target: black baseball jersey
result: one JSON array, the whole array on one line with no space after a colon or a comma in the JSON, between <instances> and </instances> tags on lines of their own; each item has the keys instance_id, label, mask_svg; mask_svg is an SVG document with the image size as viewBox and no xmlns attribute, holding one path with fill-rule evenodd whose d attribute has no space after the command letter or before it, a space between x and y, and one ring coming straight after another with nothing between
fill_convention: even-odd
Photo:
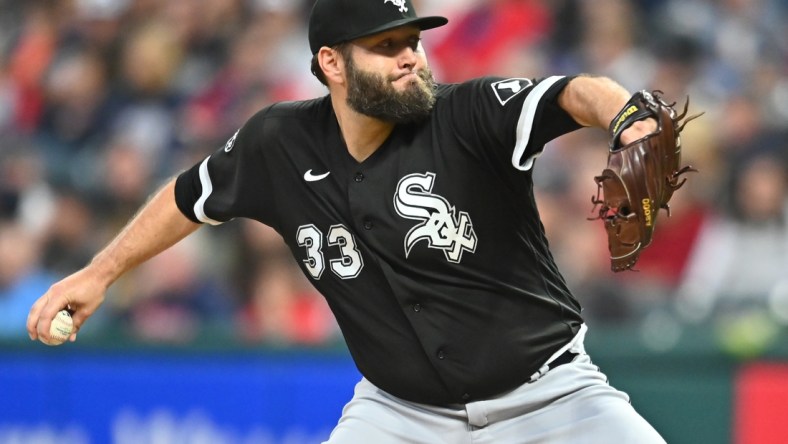
<instances>
[{"instance_id":1,"label":"black baseball jersey","mask_svg":"<svg viewBox=\"0 0 788 444\"><path fill-rule=\"evenodd\" d=\"M579 305L570 293L550 254L533 195L532 165L547 141L580 127L557 103L557 95L570 79L556 76L540 80L487 77L459 84L438 85L436 105L426 122L397 126L381 147L363 162L357 162L347 151L329 98L275 104L258 112L218 151L177 178L175 199L182 212L193 221L216 224L238 217L252 218L274 228L284 239L307 276L328 301L360 372L375 385L400 398L430 404L464 403L502 393L526 382L549 356L574 336L582 322Z\"/></svg>"}]
</instances>

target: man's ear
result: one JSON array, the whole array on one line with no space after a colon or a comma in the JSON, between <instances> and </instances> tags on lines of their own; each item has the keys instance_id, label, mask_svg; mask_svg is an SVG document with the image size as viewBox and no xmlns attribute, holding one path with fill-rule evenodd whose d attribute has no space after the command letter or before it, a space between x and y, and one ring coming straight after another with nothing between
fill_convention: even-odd
<instances>
[{"instance_id":1,"label":"man's ear","mask_svg":"<svg viewBox=\"0 0 788 444\"><path fill-rule=\"evenodd\" d=\"M344 84L344 61L337 50L327 47L322 47L319 51L317 56L320 68L323 72L327 80L333 83Z\"/></svg>"}]
</instances>

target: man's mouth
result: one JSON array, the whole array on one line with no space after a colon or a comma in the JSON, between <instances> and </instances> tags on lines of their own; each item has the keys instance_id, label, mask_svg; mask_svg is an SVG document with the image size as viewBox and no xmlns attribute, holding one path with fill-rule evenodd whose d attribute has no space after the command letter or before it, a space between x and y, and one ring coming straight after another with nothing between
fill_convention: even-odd
<instances>
[{"instance_id":1,"label":"man's mouth","mask_svg":"<svg viewBox=\"0 0 788 444\"><path fill-rule=\"evenodd\" d=\"M413 71L411 72L400 75L395 78L394 78L393 82L396 82L401 80L404 78L413 81L418 78L417 72Z\"/></svg>"}]
</instances>

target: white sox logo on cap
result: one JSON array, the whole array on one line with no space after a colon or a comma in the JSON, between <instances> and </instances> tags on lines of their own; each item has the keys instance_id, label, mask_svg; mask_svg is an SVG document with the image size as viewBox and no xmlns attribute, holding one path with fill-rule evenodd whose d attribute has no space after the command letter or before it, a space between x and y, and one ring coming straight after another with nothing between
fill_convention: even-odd
<instances>
[{"instance_id":1,"label":"white sox logo on cap","mask_svg":"<svg viewBox=\"0 0 788 444\"><path fill-rule=\"evenodd\" d=\"M431 193L435 179L435 173L428 172L424 174L413 173L402 178L397 187L394 198L394 205L398 214L405 218L424 221L413 227L407 234L405 238L405 253L407 258L414 244L421 240L425 240L429 248L442 249L448 262L461 263L463 252L467 251L472 253L476 250L477 238L470 217L467 212L461 211L457 213L454 207L444 197Z\"/></svg>"},{"instance_id":2,"label":"white sox logo on cap","mask_svg":"<svg viewBox=\"0 0 788 444\"><path fill-rule=\"evenodd\" d=\"M384 0L384 4L387 3L391 3L398 7L399 7L399 11L404 13L409 11L405 4L405 0Z\"/></svg>"}]
</instances>

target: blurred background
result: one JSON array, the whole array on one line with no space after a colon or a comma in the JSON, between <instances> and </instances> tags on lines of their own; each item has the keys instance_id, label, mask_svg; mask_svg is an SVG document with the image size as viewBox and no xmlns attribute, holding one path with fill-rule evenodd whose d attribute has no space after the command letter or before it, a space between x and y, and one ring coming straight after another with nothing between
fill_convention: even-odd
<instances>
[{"instance_id":1,"label":"blurred background","mask_svg":"<svg viewBox=\"0 0 788 444\"><path fill-rule=\"evenodd\" d=\"M163 182L216 150L257 110L275 101L311 98L327 92L310 74L305 24L312 0L0 0L0 381L5 393L0 408L0 443L177 442L319 442L327 437L359 376L348 357L331 312L302 275L275 231L242 220L200 231L123 278L111 288L106 302L81 332L79 342L54 349L28 341L24 325L29 307L52 283L85 265ZM700 169L671 200L671 218L661 211L654 242L638 261L637 272L611 273L602 222L592 220L593 178L606 163L606 133L585 129L553 141L536 164L537 199L553 253L586 312L592 356L618 387L632 394L634 405L673 443L788 443L788 225L788 2L779 0L417 0L418 13L447 15L450 25L422 35L437 80L453 83L481 75L536 77L590 73L612 77L631 90L656 89L681 106L689 95L691 112L706 111L682 133L684 162Z\"/></svg>"}]
</instances>

